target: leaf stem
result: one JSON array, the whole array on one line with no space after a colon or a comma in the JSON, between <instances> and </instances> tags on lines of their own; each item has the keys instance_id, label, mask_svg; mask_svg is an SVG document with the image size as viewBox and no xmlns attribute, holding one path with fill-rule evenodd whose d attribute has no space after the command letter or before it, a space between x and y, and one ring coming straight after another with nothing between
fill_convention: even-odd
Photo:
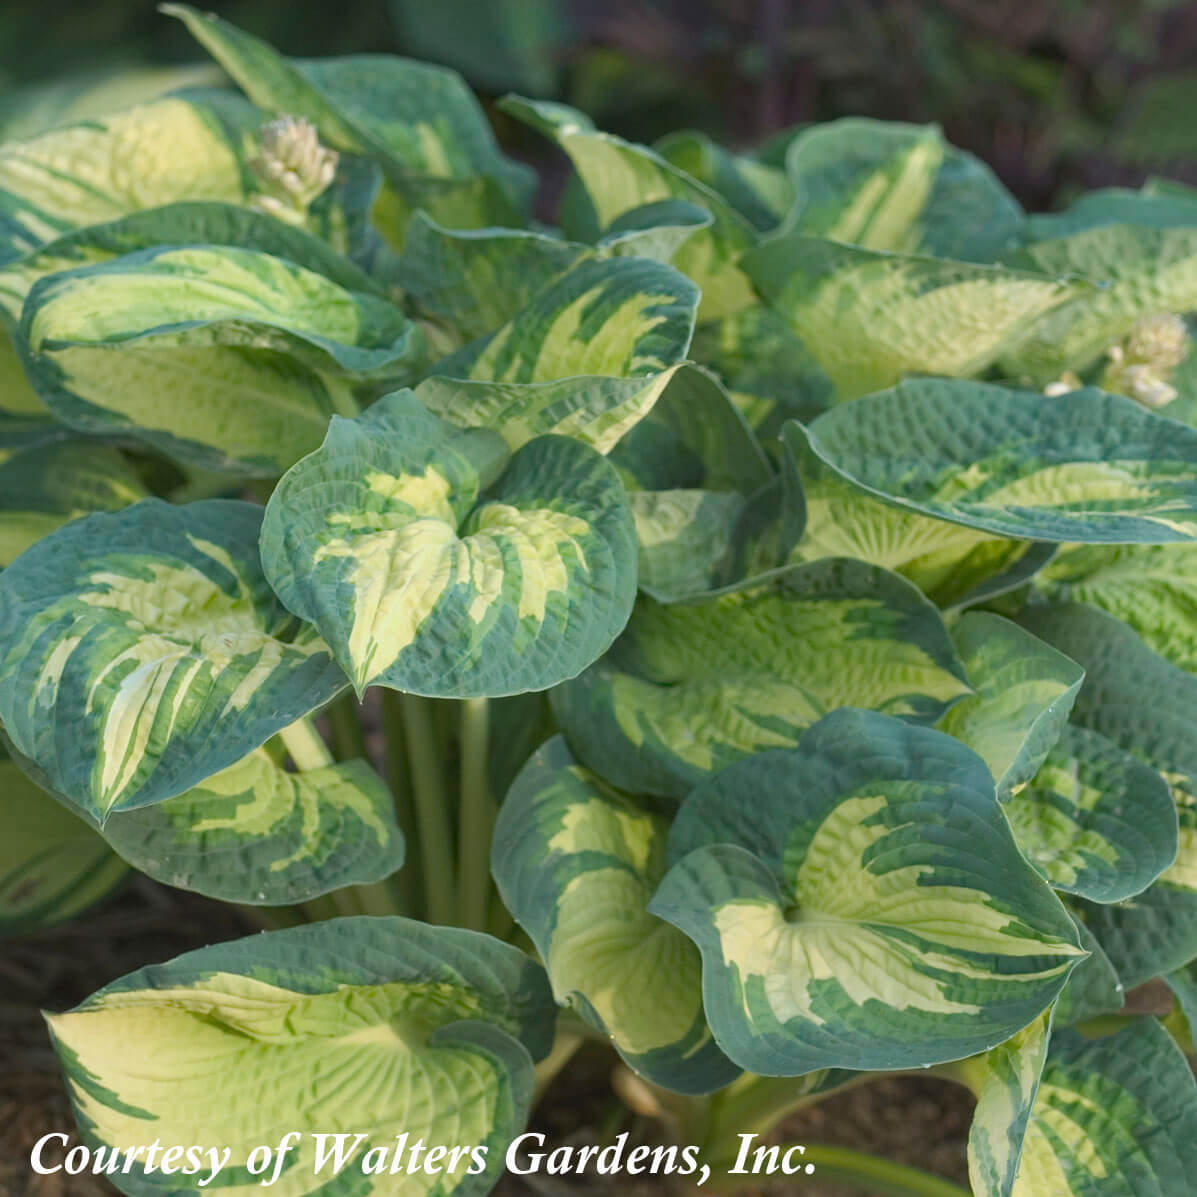
<instances>
[{"instance_id":1,"label":"leaf stem","mask_svg":"<svg viewBox=\"0 0 1197 1197\"><path fill-rule=\"evenodd\" d=\"M811 1093L802 1078L770 1077L744 1074L725 1089L704 1100L696 1100L690 1109L685 1128L686 1142L702 1143L705 1155L715 1169L719 1163L733 1160L739 1147L739 1135L747 1133L766 1134L784 1118L802 1109L819 1103L831 1094L875 1079L876 1073L860 1072L833 1089L824 1089Z\"/></svg>"},{"instance_id":2,"label":"leaf stem","mask_svg":"<svg viewBox=\"0 0 1197 1197\"><path fill-rule=\"evenodd\" d=\"M534 1094L532 1104L533 1108L539 1102L553 1081L581 1047L584 1041L584 1036L570 1031L558 1031L549 1054L534 1067Z\"/></svg>"},{"instance_id":3,"label":"leaf stem","mask_svg":"<svg viewBox=\"0 0 1197 1197\"><path fill-rule=\"evenodd\" d=\"M342 761L357 759L371 760L360 718L361 705L351 690L332 702L327 711L337 758Z\"/></svg>"},{"instance_id":4,"label":"leaf stem","mask_svg":"<svg viewBox=\"0 0 1197 1197\"><path fill-rule=\"evenodd\" d=\"M412 800L412 785L406 748L406 735L399 692L388 689L382 689L382 719L385 744L386 779L393 798L397 822L408 846L403 868L391 879L397 890L403 911L412 917L423 918L423 863L416 849L416 823Z\"/></svg>"},{"instance_id":5,"label":"leaf stem","mask_svg":"<svg viewBox=\"0 0 1197 1197\"><path fill-rule=\"evenodd\" d=\"M334 758L310 719L305 717L288 726L278 733L278 737L297 770L304 772L329 766L334 763Z\"/></svg>"},{"instance_id":6,"label":"leaf stem","mask_svg":"<svg viewBox=\"0 0 1197 1197\"><path fill-rule=\"evenodd\" d=\"M428 699L405 693L399 696L408 758L410 763L413 797L422 857L427 920L434 923L449 924L454 921L456 884L451 830L440 748Z\"/></svg>"},{"instance_id":7,"label":"leaf stem","mask_svg":"<svg viewBox=\"0 0 1197 1197\"><path fill-rule=\"evenodd\" d=\"M458 921L469 930L487 930L490 887L490 853L493 816L488 780L489 711L487 698L470 698L461 702L460 721L461 779L458 836L459 902Z\"/></svg>"}]
</instances>

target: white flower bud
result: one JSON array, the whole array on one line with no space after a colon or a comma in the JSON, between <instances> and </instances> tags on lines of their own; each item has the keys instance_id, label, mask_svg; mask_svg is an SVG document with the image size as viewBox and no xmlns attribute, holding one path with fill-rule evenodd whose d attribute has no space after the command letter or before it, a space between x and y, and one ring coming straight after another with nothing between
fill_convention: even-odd
<instances>
[{"instance_id":1,"label":"white flower bud","mask_svg":"<svg viewBox=\"0 0 1197 1197\"><path fill-rule=\"evenodd\" d=\"M1103 389L1126 395L1149 407L1156 408L1164 406L1177 397L1178 391L1171 383L1174 372L1186 359L1189 349L1189 336L1186 324L1180 317L1170 314L1157 314L1142 319L1135 325L1122 343L1111 347L1107 352L1107 365L1099 383Z\"/></svg>"},{"instance_id":2,"label":"white flower bud","mask_svg":"<svg viewBox=\"0 0 1197 1197\"><path fill-rule=\"evenodd\" d=\"M338 160L337 152L321 144L315 126L306 119L287 116L264 125L259 134L260 153L249 161L263 189L253 200L256 207L290 223L302 223L312 202L329 187L335 176Z\"/></svg>"}]
</instances>

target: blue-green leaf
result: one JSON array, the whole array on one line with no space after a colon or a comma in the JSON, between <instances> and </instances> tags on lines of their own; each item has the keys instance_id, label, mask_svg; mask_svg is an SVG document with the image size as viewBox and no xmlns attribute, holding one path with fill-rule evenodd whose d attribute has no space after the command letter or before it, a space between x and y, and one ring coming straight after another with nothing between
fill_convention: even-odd
<instances>
[{"instance_id":1,"label":"blue-green leaf","mask_svg":"<svg viewBox=\"0 0 1197 1197\"><path fill-rule=\"evenodd\" d=\"M851 399L896 384L905 374L920 373L970 377L979 373L1021 340L1039 317L1064 302L1079 286L1045 274L927 257L880 252L804 235L775 238L742 256L742 267L761 294L787 321L835 385L839 400Z\"/></svg>"},{"instance_id":2,"label":"blue-green leaf","mask_svg":"<svg viewBox=\"0 0 1197 1197\"><path fill-rule=\"evenodd\" d=\"M521 951L481 934L394 918L346 918L218 944L130 974L94 994L75 1009L48 1018L85 1143L123 1152L150 1141L216 1143L229 1154L213 1188L229 1197L261 1193L262 1178L246 1168L253 1148L294 1134L280 1190L297 1197L341 1191L359 1197L428 1194L481 1197L499 1177L507 1144L523 1128L532 1097L532 1059L546 1054L552 1039L555 1007L542 969ZM148 1170L134 1156L117 1179L130 1196L179 1193L179 1177ZM420 1171L400 1178L388 1167L398 1147L401 1165L417 1139L441 1152L439 1173ZM347 1130L350 1161L336 1178L329 1159L316 1171L316 1136ZM471 1149L481 1147L482 1168L474 1167Z\"/></svg>"},{"instance_id":3,"label":"blue-green leaf","mask_svg":"<svg viewBox=\"0 0 1197 1197\"><path fill-rule=\"evenodd\" d=\"M1055 399L991 384L947 379L917 379L826 412L809 424L805 434L812 451L847 480L900 507L1001 536L1050 541L1163 543L1197 539L1197 431L1147 411L1133 400L1088 388Z\"/></svg>"},{"instance_id":4,"label":"blue-green leaf","mask_svg":"<svg viewBox=\"0 0 1197 1197\"><path fill-rule=\"evenodd\" d=\"M1079 603L1028 608L1020 618L1028 628L1084 666L1087 675L1073 711L1072 722L1102 735L1161 774L1171 789L1179 821L1179 846L1174 863L1145 892L1111 905L1079 903L1082 916L1112 961L1122 983L1130 988L1197 957L1197 740L1193 733L1192 711L1197 710L1197 679L1158 657L1129 627L1099 610Z\"/></svg>"},{"instance_id":5,"label":"blue-green leaf","mask_svg":"<svg viewBox=\"0 0 1197 1197\"><path fill-rule=\"evenodd\" d=\"M682 933L646 912L647 904L665 871L666 820L609 787L576 763L560 736L540 748L517 777L501 808L492 850L493 870L504 903L531 937L545 965L559 1003L574 1005L582 1016L611 1039L626 1062L651 1081L678 1092L705 1093L729 1083L739 1072L716 1047L702 1011L700 955Z\"/></svg>"},{"instance_id":6,"label":"blue-green leaf","mask_svg":"<svg viewBox=\"0 0 1197 1197\"><path fill-rule=\"evenodd\" d=\"M764 1075L799 1075L819 1068L900 1069L960 1058L1004 1041L1052 1003L1081 952L1069 917L1048 887L1021 858L981 759L949 736L871 712L840 709L810 728L796 749L763 753L732 766L690 793L671 829L668 848L671 865L649 909L693 937L703 955L704 1002L717 1042L736 1064Z\"/></svg>"},{"instance_id":7,"label":"blue-green leaf","mask_svg":"<svg viewBox=\"0 0 1197 1197\"><path fill-rule=\"evenodd\" d=\"M312 629L289 614L270 591L257 556L262 509L248 503L214 500L176 507L150 498L118 512L95 514L69 524L40 541L0 574L0 718L16 749L44 771L50 788L99 823L113 812L151 804L184 792L235 762L292 722L329 701L347 682Z\"/></svg>"},{"instance_id":8,"label":"blue-green leaf","mask_svg":"<svg viewBox=\"0 0 1197 1197\"><path fill-rule=\"evenodd\" d=\"M606 649L628 619L635 591L635 533L625 493L612 466L590 446L562 437L537 437L511 456L501 436L487 429L459 429L427 411L411 391L386 396L356 420L334 420L324 444L285 475L267 506L261 554L269 580L287 607L315 623L359 691L372 684L440 696L500 695L547 687L577 674Z\"/></svg>"},{"instance_id":9,"label":"blue-green leaf","mask_svg":"<svg viewBox=\"0 0 1197 1197\"><path fill-rule=\"evenodd\" d=\"M886 571L847 559L828 559L788 571L779 581L691 603L664 605L642 598L623 636L608 655L579 678L552 693L557 718L583 764L629 792L682 798L693 785L742 757L765 749L793 746L809 726L839 706L867 707L920 722L933 722L971 690L939 614L909 583Z\"/></svg>"}]
</instances>

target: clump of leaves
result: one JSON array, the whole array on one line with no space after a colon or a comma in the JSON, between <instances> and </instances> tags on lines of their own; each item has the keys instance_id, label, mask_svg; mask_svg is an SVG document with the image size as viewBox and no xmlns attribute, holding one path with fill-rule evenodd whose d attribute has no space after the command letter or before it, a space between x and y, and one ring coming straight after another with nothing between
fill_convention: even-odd
<instances>
[{"instance_id":1,"label":"clump of leaves","mask_svg":"<svg viewBox=\"0 0 1197 1197\"><path fill-rule=\"evenodd\" d=\"M227 24L171 7L245 93L190 89L0 147L0 444L1 927L16 933L70 917L137 869L165 883L259 909L273 931L141 970L49 1020L86 1140L112 1149L159 1141L228 1145L238 1192L251 1189L247 1153L287 1132L358 1131L363 1161L403 1130L445 1147L490 1146L483 1172L464 1151L438 1180L349 1171L330 1188L302 1146L288 1164L287 1193L486 1192L536 1093L586 1036L611 1043L629 1095L717 1168L794 1107L876 1072L932 1067L975 1091L971 1183L984 1196L1177 1194L1197 1169L1197 1087L1181 1053L1197 998L1197 370L1185 321L1197 308L1197 195L1171 184L1086 196L1063 215L1028 218L985 167L926 128L851 119L805 129L743 156L689 134L650 149L597 131L580 111L511 97L503 108L564 149L575 169L555 228L532 224L530 172L503 157L477 103L452 72L388 56L292 62ZM1167 1020L1121 1014L1126 989L1163 976L1178 996ZM174 1189L137 1162L114 1179L131 1195ZM386 761L366 748L381 723Z\"/></svg>"}]
</instances>

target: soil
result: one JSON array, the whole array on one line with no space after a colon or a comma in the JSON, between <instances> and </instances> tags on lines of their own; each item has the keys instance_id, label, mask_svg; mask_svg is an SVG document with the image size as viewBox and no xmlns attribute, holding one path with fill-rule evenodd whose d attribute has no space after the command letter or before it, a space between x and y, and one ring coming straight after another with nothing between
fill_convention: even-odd
<instances>
[{"instance_id":1,"label":"soil","mask_svg":"<svg viewBox=\"0 0 1197 1197\"><path fill-rule=\"evenodd\" d=\"M30 1148L44 1133L72 1130L72 1117L55 1058L38 1011L68 1009L101 986L137 968L213 942L241 937L255 930L237 909L162 886L139 876L114 899L69 924L40 935L0 944L0 1197L112 1197L117 1191L96 1177L34 1176L28 1166ZM850 1147L912 1164L966 1184L965 1147L972 1102L965 1090L932 1078L895 1076L832 1097L787 1121L777 1133L784 1141ZM652 1123L624 1113L610 1086L612 1057L597 1045L579 1054L535 1109L531 1128L547 1133L550 1144L596 1142L597 1127L607 1137L628 1129L634 1139L654 1140ZM657 1197L669 1191L664 1182L632 1184L628 1177L522 1178L507 1176L497 1190L501 1197ZM819 1182L818 1176L744 1190L745 1197L873 1197L869 1194Z\"/></svg>"}]
</instances>

